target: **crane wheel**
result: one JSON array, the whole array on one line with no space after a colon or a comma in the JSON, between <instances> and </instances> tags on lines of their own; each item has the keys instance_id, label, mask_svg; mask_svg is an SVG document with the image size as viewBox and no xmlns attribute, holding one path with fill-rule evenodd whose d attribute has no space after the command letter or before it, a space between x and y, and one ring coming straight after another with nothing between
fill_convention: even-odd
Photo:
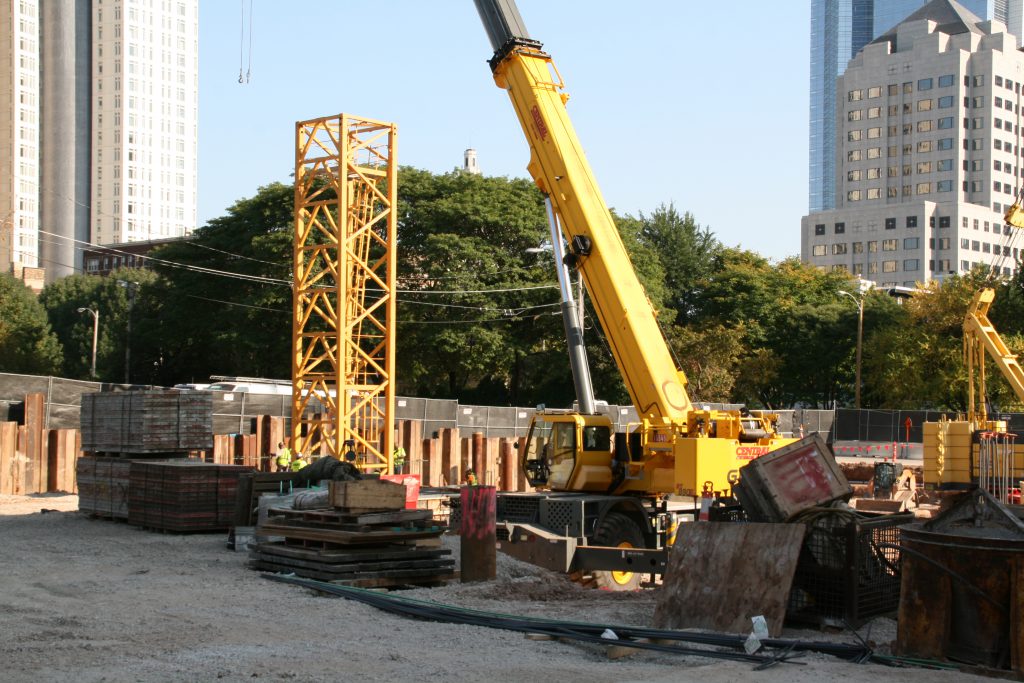
<instances>
[{"instance_id":1,"label":"crane wheel","mask_svg":"<svg viewBox=\"0 0 1024 683\"><path fill-rule=\"evenodd\" d=\"M616 512L611 512L605 516L591 541L593 545L627 548L642 548L646 547L641 530L631 518L624 514ZM636 590L640 587L641 574L634 572L606 571L594 571L593 580L596 587L601 589L613 591L631 591Z\"/></svg>"}]
</instances>

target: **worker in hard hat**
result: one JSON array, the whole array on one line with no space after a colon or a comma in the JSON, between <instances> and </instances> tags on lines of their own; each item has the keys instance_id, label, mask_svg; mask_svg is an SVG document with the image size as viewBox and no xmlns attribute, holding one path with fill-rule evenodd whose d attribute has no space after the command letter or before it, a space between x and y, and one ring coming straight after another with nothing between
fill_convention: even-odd
<instances>
[{"instance_id":1,"label":"worker in hard hat","mask_svg":"<svg viewBox=\"0 0 1024 683\"><path fill-rule=\"evenodd\" d=\"M292 459L292 452L283 442L279 442L275 460L276 467L278 472L286 472L290 471Z\"/></svg>"},{"instance_id":2,"label":"worker in hard hat","mask_svg":"<svg viewBox=\"0 0 1024 683\"><path fill-rule=\"evenodd\" d=\"M301 452L296 452L295 457L291 462L291 471L297 472L307 466L308 462L304 457Z\"/></svg>"},{"instance_id":3,"label":"worker in hard hat","mask_svg":"<svg viewBox=\"0 0 1024 683\"><path fill-rule=\"evenodd\" d=\"M405 449L399 445L394 448L392 457L393 465L393 472L397 474L401 472L405 463L407 455Z\"/></svg>"},{"instance_id":4,"label":"worker in hard hat","mask_svg":"<svg viewBox=\"0 0 1024 683\"><path fill-rule=\"evenodd\" d=\"M472 469L467 469L465 473L465 481L466 485L471 486L477 486L479 482L478 481L475 471Z\"/></svg>"}]
</instances>

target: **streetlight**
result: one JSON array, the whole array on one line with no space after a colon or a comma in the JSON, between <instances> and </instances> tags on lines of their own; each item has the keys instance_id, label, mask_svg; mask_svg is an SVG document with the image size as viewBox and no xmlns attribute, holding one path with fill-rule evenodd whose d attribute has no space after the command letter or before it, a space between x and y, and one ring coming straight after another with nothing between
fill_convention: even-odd
<instances>
[{"instance_id":1,"label":"streetlight","mask_svg":"<svg viewBox=\"0 0 1024 683\"><path fill-rule=\"evenodd\" d=\"M92 345L91 368L91 375L94 379L97 377L96 364L99 318L99 313L98 308L94 310L94 309L86 307L81 307L77 309L77 313L89 312L93 318L93 336Z\"/></svg>"},{"instance_id":2,"label":"streetlight","mask_svg":"<svg viewBox=\"0 0 1024 683\"><path fill-rule=\"evenodd\" d=\"M132 311L136 293L139 283L133 281L117 280L118 285L127 289L128 301L125 354L125 384L130 384L130 359L131 327Z\"/></svg>"},{"instance_id":3,"label":"streetlight","mask_svg":"<svg viewBox=\"0 0 1024 683\"><path fill-rule=\"evenodd\" d=\"M861 373L862 351L863 321L863 313L864 299L863 295L859 298L848 292L840 290L838 293L846 296L854 300L858 307L858 322L857 335L856 360L855 408L860 409L861 405Z\"/></svg>"}]
</instances>

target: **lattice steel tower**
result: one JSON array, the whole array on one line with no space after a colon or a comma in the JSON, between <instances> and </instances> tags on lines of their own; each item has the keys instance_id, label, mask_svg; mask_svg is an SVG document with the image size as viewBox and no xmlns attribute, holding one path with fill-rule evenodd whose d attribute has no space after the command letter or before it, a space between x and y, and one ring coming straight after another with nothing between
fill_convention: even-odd
<instances>
[{"instance_id":1,"label":"lattice steel tower","mask_svg":"<svg viewBox=\"0 0 1024 683\"><path fill-rule=\"evenodd\" d=\"M343 114L296 123L295 217L292 364L292 449L310 456L331 455L343 459L354 452L359 469L391 473L394 430L395 251L397 184L395 152L396 125Z\"/></svg>"}]
</instances>

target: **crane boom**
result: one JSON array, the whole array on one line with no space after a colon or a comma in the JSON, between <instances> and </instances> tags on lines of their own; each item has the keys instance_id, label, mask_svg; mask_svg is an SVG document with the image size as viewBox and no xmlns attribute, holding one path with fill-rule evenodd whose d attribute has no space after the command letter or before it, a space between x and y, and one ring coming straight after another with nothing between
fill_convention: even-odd
<instances>
[{"instance_id":1,"label":"crane boom","mask_svg":"<svg viewBox=\"0 0 1024 683\"><path fill-rule=\"evenodd\" d=\"M660 424L675 423L685 425L692 406L686 391L687 377L676 366L657 321L655 313L635 273L612 216L604 200L566 110L567 95L550 56L541 50L542 44L530 38L513 0L474 0L496 54L490 62L496 83L508 92L531 150L528 170L539 188L551 201L571 251L569 255L582 274L597 316L639 416Z\"/></svg>"}]
</instances>

